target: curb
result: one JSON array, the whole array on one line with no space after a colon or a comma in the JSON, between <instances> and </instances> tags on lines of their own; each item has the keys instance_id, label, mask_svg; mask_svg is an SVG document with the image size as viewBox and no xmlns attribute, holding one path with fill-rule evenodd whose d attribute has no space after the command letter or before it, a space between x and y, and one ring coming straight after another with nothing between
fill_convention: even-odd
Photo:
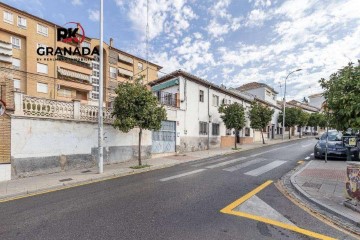
<instances>
[{"instance_id":1,"label":"curb","mask_svg":"<svg viewBox=\"0 0 360 240\"><path fill-rule=\"evenodd\" d=\"M68 189L80 186L88 185L90 184L104 181L123 177L142 173L165 168L173 166L179 164L177 163L172 163L170 164L165 164L157 166L145 168L143 169L138 169L131 171L123 173L109 175L107 176L100 176L96 178L93 178L85 180L80 180L75 182L69 183L64 183L61 185L47 187L36 190L19 192L20 193L10 194L3 197L0 197L0 204L6 202L18 199L34 196L47 193Z\"/></svg>"},{"instance_id":2,"label":"curb","mask_svg":"<svg viewBox=\"0 0 360 240\"><path fill-rule=\"evenodd\" d=\"M28 191L19 192L14 194L9 194L5 196L0 196L0 203L7 202L13 200L24 198L47 193L63 190L76 187L104 181L118 178L132 175L151 171L171 167L183 163L182 161L178 163L174 163L164 164L157 166L151 166L147 168L139 169L132 169L132 171L104 176L100 176L95 178L91 178L86 180L80 180L75 182L69 183L64 183L55 186L45 187L40 189ZM290 142L300 140L311 138L312 137L304 137L302 138L296 138L285 141L272 144L263 144L259 146L253 148L247 149L241 149L240 151L236 150L230 152L208 156L200 158L194 160L200 160L212 157L224 156L244 151L252 150L257 149L268 146Z\"/></svg>"},{"instance_id":3,"label":"curb","mask_svg":"<svg viewBox=\"0 0 360 240\"><path fill-rule=\"evenodd\" d=\"M321 209L331 213L332 214L346 221L350 222L355 225L355 226L360 227L360 222L354 221L353 219L349 218L344 214L343 214L337 210L327 205L316 199L315 199L303 190L295 181L295 177L299 174L306 169L308 164L314 160L310 161L299 170L293 174L290 178L290 182L292 186L293 186L297 193L301 195L305 198L311 202L315 204Z\"/></svg>"}]
</instances>

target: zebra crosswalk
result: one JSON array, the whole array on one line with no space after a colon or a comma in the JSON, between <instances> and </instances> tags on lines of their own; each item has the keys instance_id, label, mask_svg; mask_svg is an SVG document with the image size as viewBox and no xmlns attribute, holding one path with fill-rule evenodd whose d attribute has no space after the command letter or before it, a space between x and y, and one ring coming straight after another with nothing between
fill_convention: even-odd
<instances>
[{"instance_id":1,"label":"zebra crosswalk","mask_svg":"<svg viewBox=\"0 0 360 240\"><path fill-rule=\"evenodd\" d=\"M242 157L234 159L228 160L228 158L220 158L207 163L194 164L192 167L197 168L201 166L201 169L193 170L185 172L180 173L175 175L160 179L163 182L171 180L176 179L187 177L192 177L196 176L201 172L207 172L205 171L219 168L227 172L237 172L249 176L259 176L273 170L282 165L288 161L280 160L272 160L264 158L256 158L249 156L251 157ZM252 170L248 168L253 167ZM228 167L227 165L233 165ZM242 172L240 171L245 170Z\"/></svg>"}]
</instances>

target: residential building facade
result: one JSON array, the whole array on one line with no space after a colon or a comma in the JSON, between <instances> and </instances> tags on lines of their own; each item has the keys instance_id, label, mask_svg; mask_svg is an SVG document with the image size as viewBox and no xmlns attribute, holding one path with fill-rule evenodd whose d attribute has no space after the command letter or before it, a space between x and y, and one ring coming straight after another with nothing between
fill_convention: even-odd
<instances>
[{"instance_id":1,"label":"residential building facade","mask_svg":"<svg viewBox=\"0 0 360 240\"><path fill-rule=\"evenodd\" d=\"M246 118L246 125L239 133L235 133L234 129L227 129L220 116L219 110L220 104L230 104L236 102L243 106L246 112L250 109L251 100L235 92L211 83L203 79L181 70L178 70L162 77L155 81L150 83L152 90L159 100L166 108L168 120L163 124L163 128L158 132L153 133L153 152L169 152L178 151L182 152L202 150L222 146L233 146L236 138L238 143L253 142L253 129L250 128L250 123L248 118Z\"/></svg>"},{"instance_id":2,"label":"residential building facade","mask_svg":"<svg viewBox=\"0 0 360 240\"><path fill-rule=\"evenodd\" d=\"M270 109L274 110L274 114L272 116L271 122L269 122L268 126L264 129L265 135L268 139L274 139L278 137L278 135L282 135L282 126L278 123L278 119L279 115L282 110L281 106L277 105L277 96L278 92L274 89L268 85L264 83L255 82L251 82L234 89L237 91L251 95L253 99L261 104L268 106ZM260 131L256 131L254 141L260 141L261 137Z\"/></svg>"},{"instance_id":3,"label":"residential building facade","mask_svg":"<svg viewBox=\"0 0 360 240\"><path fill-rule=\"evenodd\" d=\"M58 57L53 56L39 55L38 48L43 47L42 53L47 47L64 49L68 47L78 47L82 49L86 47L90 49L99 48L99 40L94 38L85 37L84 41L80 44L75 44L71 42L67 42L57 41L57 28L63 27L2 3L0 3L0 11L2 18L0 21L0 40L2 45L7 45L11 44L11 50L0 46L0 61L10 63L9 67L2 67L0 71L11 73L14 81L14 88L30 96L67 101L78 100L84 103L92 105L97 104L99 96L99 56L95 55L83 55L79 56L69 55ZM114 47L112 38L108 44L104 43L103 55L104 65L104 100L107 106L111 106L116 95L114 91L119 82L127 81L143 75L145 81L152 81L156 79L161 66L155 64L127 53Z\"/></svg>"}]
</instances>

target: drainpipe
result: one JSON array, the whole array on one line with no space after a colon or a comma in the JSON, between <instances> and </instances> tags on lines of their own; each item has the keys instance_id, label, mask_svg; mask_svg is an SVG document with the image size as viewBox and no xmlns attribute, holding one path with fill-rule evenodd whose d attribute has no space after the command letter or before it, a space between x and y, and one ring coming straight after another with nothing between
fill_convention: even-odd
<instances>
[{"instance_id":1,"label":"drainpipe","mask_svg":"<svg viewBox=\"0 0 360 240\"><path fill-rule=\"evenodd\" d=\"M209 103L210 99L209 101L210 97L210 84L208 87L208 139L207 146L209 151L210 149L210 105Z\"/></svg>"}]
</instances>

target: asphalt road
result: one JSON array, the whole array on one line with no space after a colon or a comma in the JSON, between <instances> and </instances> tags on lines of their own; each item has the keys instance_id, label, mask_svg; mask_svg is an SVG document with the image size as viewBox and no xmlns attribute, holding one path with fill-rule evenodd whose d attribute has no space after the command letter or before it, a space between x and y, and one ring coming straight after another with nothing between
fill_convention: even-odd
<instances>
[{"instance_id":1,"label":"asphalt road","mask_svg":"<svg viewBox=\"0 0 360 240\"><path fill-rule=\"evenodd\" d=\"M221 213L220 210L269 180L275 181L297 166L298 162L310 154L315 143L311 138L298 141L269 146L259 149L241 152L223 157L215 157L186 163L172 167L68 189L7 202L0 203L0 239L47 239L192 239L312 239L309 236L259 221L237 216ZM351 239L350 237L313 217L287 199L274 185L272 183L255 195L261 202L261 206L266 205L296 226L331 237L341 239ZM272 211L264 210L259 205L258 214L264 214L271 218Z\"/></svg>"}]
</instances>

